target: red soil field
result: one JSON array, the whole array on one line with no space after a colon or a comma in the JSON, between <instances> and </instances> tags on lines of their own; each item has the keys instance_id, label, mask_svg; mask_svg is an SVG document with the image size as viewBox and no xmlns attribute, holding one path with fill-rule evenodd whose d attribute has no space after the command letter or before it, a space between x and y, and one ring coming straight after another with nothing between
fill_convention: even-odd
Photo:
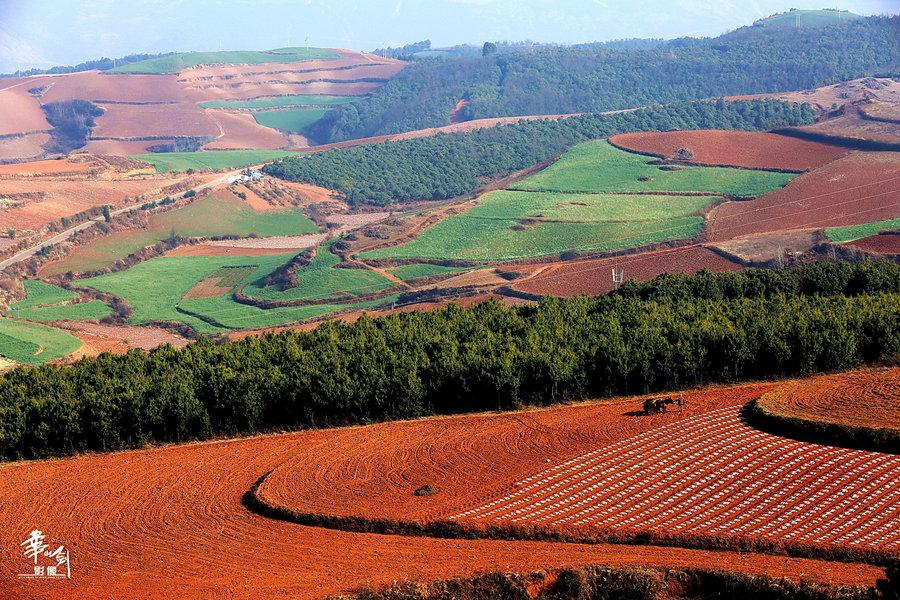
<instances>
[{"instance_id":1,"label":"red soil field","mask_svg":"<svg viewBox=\"0 0 900 600\"><path fill-rule=\"evenodd\" d=\"M851 242L849 246L868 252L879 254L896 255L900 254L900 233L890 233L871 236Z\"/></svg>"},{"instance_id":2,"label":"red soil field","mask_svg":"<svg viewBox=\"0 0 900 600\"><path fill-rule=\"evenodd\" d=\"M813 89L791 92L781 92L767 93L743 96L727 97L728 100L737 99L763 99L768 98L781 99L791 102L808 103L820 111L831 111L834 104L841 105L869 99L874 99L886 102L900 102L900 83L889 78L877 78L867 77Z\"/></svg>"},{"instance_id":3,"label":"red soil field","mask_svg":"<svg viewBox=\"0 0 900 600\"><path fill-rule=\"evenodd\" d=\"M43 103L63 100L84 99L96 102L102 101L148 103L155 102L172 102L182 100L183 94L175 75L147 75L111 74L94 71L89 71L54 77L37 77L35 85L50 86L41 99Z\"/></svg>"},{"instance_id":4,"label":"red soil field","mask_svg":"<svg viewBox=\"0 0 900 600\"><path fill-rule=\"evenodd\" d=\"M0 177L5 176L31 176L54 175L78 173L85 174L97 167L89 161L77 161L68 160L48 160L6 165L0 165Z\"/></svg>"},{"instance_id":5,"label":"red soil field","mask_svg":"<svg viewBox=\"0 0 900 600\"><path fill-rule=\"evenodd\" d=\"M97 323L85 322L62 321L54 323L55 327L70 330L77 335L86 334L99 339L111 340L126 348L138 348L146 350L151 350L161 345L168 344L180 348L188 344L188 340L165 329L147 326L109 325Z\"/></svg>"},{"instance_id":6,"label":"red soil field","mask_svg":"<svg viewBox=\"0 0 900 600\"><path fill-rule=\"evenodd\" d=\"M579 456L516 482L505 493L458 514L452 518L500 523L690 534L708 534L893 551L900 550L900 491L895 484L900 478L900 457L794 441L755 430L741 421L741 407L727 407L692 417L683 417L680 421Z\"/></svg>"},{"instance_id":7,"label":"red soil field","mask_svg":"<svg viewBox=\"0 0 900 600\"><path fill-rule=\"evenodd\" d=\"M283 248L242 248L218 246L206 244L183 245L164 254L168 257L191 256L259 256L283 254L289 251Z\"/></svg>"},{"instance_id":8,"label":"red soil field","mask_svg":"<svg viewBox=\"0 0 900 600\"><path fill-rule=\"evenodd\" d=\"M860 427L900 429L900 368L884 371L862 372L824 376L808 380L800 380L777 388L762 396L757 403L767 412L781 416Z\"/></svg>"},{"instance_id":9,"label":"red soil field","mask_svg":"<svg viewBox=\"0 0 900 600\"><path fill-rule=\"evenodd\" d=\"M351 533L297 525L260 516L245 509L240 498L262 474L301 455L315 471L349 486L328 489L340 498L384 485L397 490L397 502L410 503L412 486L420 481L409 469L431 476L466 477L470 463L487 475L491 463L502 457L490 435L479 435L474 442L460 431L476 434L484 428L504 434L499 443L525 458L519 467L513 460L501 461L499 476L508 477L533 471L546 458L565 459L625 433L617 430L626 420L637 423L626 428L630 433L675 420L673 414L641 419L618 416L638 405L635 400L512 414L458 417L271 436L0 466L0 547L15 549L0 554L0 597L72 599L201 598L317 598L370 582L377 585L401 579L430 580L492 570L521 571L592 563L676 568L695 567L726 569L835 583L870 585L883 571L871 566L755 554L641 546L439 539ZM37 526L56 544L65 544L72 554L73 579L49 582L20 580L16 576L31 564L17 552L19 543ZM701 392L694 404L737 404L766 388L757 386ZM442 502L440 493L419 502ZM605 414L617 418L610 424L597 418Z\"/></svg>"},{"instance_id":10,"label":"red soil field","mask_svg":"<svg viewBox=\"0 0 900 600\"><path fill-rule=\"evenodd\" d=\"M786 187L750 201L728 202L713 209L709 217L708 232L710 241L722 241L743 235L802 228L820 228L843 225L853 225L893 218L900 215L900 152L855 152L795 178Z\"/></svg>"},{"instance_id":11,"label":"red soil field","mask_svg":"<svg viewBox=\"0 0 900 600\"><path fill-rule=\"evenodd\" d=\"M220 129L204 110L192 104L155 104L145 105L103 104L104 114L96 119L96 125L91 134L91 138L128 138L180 136L209 136L214 137L220 134Z\"/></svg>"},{"instance_id":12,"label":"red soil field","mask_svg":"<svg viewBox=\"0 0 900 600\"><path fill-rule=\"evenodd\" d=\"M682 247L607 258L551 263L533 277L513 283L515 289L530 293L544 295L569 296L581 294L596 295L608 293L613 290L612 268L623 269L625 278L640 281L647 281L663 273L677 273L692 274L702 269L708 269L714 272L738 271L743 270L742 266L702 246L692 245Z\"/></svg>"},{"instance_id":13,"label":"red soil field","mask_svg":"<svg viewBox=\"0 0 900 600\"><path fill-rule=\"evenodd\" d=\"M847 148L763 132L712 130L649 132L628 133L611 136L610 142L627 150L664 157L670 156L678 149L684 147L691 149L695 155L691 163L770 169L780 169L801 171L823 165L848 152Z\"/></svg>"},{"instance_id":14,"label":"red soil field","mask_svg":"<svg viewBox=\"0 0 900 600\"><path fill-rule=\"evenodd\" d=\"M11 160L19 160L42 156L44 151L42 146L50 140L49 134L43 133L32 134L0 139L0 161Z\"/></svg>"},{"instance_id":15,"label":"red soil field","mask_svg":"<svg viewBox=\"0 0 900 600\"><path fill-rule=\"evenodd\" d=\"M88 140L86 146L78 151L86 153L124 156L147 153L150 146L162 144L173 141L170 139L163 139L161 140L127 141L123 140Z\"/></svg>"},{"instance_id":16,"label":"red soil field","mask_svg":"<svg viewBox=\"0 0 900 600\"><path fill-rule=\"evenodd\" d=\"M0 106L2 110L3 117L0 121L0 135L25 132L36 132L50 129L38 100L29 94L27 90L32 87L30 80L14 80L10 81L4 80L0 85Z\"/></svg>"},{"instance_id":17,"label":"red soil field","mask_svg":"<svg viewBox=\"0 0 900 600\"><path fill-rule=\"evenodd\" d=\"M286 147L288 143L287 139L277 130L259 125L250 113L239 113L210 109L205 111L207 117L212 121L219 131L217 138L203 147L208 150L249 149L277 149Z\"/></svg>"}]
</instances>

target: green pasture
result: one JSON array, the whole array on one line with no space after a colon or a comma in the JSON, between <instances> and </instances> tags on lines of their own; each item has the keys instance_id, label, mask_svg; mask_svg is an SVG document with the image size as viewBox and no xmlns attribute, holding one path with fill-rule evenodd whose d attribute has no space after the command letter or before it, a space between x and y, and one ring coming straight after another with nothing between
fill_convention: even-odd
<instances>
[{"instance_id":1,"label":"green pasture","mask_svg":"<svg viewBox=\"0 0 900 600\"><path fill-rule=\"evenodd\" d=\"M53 305L77 299L78 297L77 293L65 289L40 280L24 280L23 283L26 293L26 297L22 300L12 305L13 308L22 309Z\"/></svg>"},{"instance_id":2,"label":"green pasture","mask_svg":"<svg viewBox=\"0 0 900 600\"><path fill-rule=\"evenodd\" d=\"M758 196L775 190L787 184L796 175L780 172L714 167L678 166L676 171L663 170L657 165L650 164L655 158L623 151L612 146L605 140L596 140L575 146L549 167L511 186L510 189L538 191L579 192L595 193L602 192L696 192L746 196ZM649 180L639 181L646 176Z\"/></svg>"},{"instance_id":3,"label":"green pasture","mask_svg":"<svg viewBox=\"0 0 900 600\"><path fill-rule=\"evenodd\" d=\"M66 304L78 299L78 294L54 285L38 280L25 280L23 284L27 294L26 298L19 302L11 305L10 315L19 318L39 322L48 322L65 320L86 321L98 321L113 313L108 305L99 300L92 300L86 303Z\"/></svg>"},{"instance_id":4,"label":"green pasture","mask_svg":"<svg viewBox=\"0 0 900 600\"><path fill-rule=\"evenodd\" d=\"M202 65L284 63L317 60L337 59L341 56L335 50L318 48L284 48L270 51L226 51L177 53L125 65L111 69L108 73L129 73L152 74L177 73L184 69Z\"/></svg>"},{"instance_id":5,"label":"green pasture","mask_svg":"<svg viewBox=\"0 0 900 600\"><path fill-rule=\"evenodd\" d=\"M880 231L897 229L900 228L900 218L871 222L858 225L827 228L825 231L827 237L834 243L848 243L863 238L878 234Z\"/></svg>"},{"instance_id":6,"label":"green pasture","mask_svg":"<svg viewBox=\"0 0 900 600\"><path fill-rule=\"evenodd\" d=\"M450 267L425 263L415 263L402 265L398 267L390 269L390 272L401 280L406 281L422 278L465 271L471 269L468 267Z\"/></svg>"},{"instance_id":7,"label":"green pasture","mask_svg":"<svg viewBox=\"0 0 900 600\"><path fill-rule=\"evenodd\" d=\"M284 131L295 133L301 133L312 124L320 120L328 111L327 109L307 108L293 109L259 112L253 112L254 119L261 125Z\"/></svg>"},{"instance_id":8,"label":"green pasture","mask_svg":"<svg viewBox=\"0 0 900 600\"><path fill-rule=\"evenodd\" d=\"M82 343L79 339L67 332L42 325L0 318L0 354L5 358L23 364L36 365L66 356L81 347Z\"/></svg>"},{"instance_id":9,"label":"green pasture","mask_svg":"<svg viewBox=\"0 0 900 600\"><path fill-rule=\"evenodd\" d=\"M134 155L130 158L151 164L159 173L172 172L183 172L189 169L198 170L220 170L235 169L243 167L272 161L297 154L297 152L274 150L223 150L212 151L153 153Z\"/></svg>"}]
</instances>

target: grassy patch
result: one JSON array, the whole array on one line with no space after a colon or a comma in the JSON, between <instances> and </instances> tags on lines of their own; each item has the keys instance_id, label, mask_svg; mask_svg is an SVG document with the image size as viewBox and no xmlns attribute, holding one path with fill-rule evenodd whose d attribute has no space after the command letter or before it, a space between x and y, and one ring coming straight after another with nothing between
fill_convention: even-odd
<instances>
[{"instance_id":1,"label":"grassy patch","mask_svg":"<svg viewBox=\"0 0 900 600\"><path fill-rule=\"evenodd\" d=\"M81 347L82 343L78 338L64 331L32 323L27 323L6 319L0 319L0 355L6 358L23 364L36 365L68 355Z\"/></svg>"},{"instance_id":2,"label":"grassy patch","mask_svg":"<svg viewBox=\"0 0 900 600\"><path fill-rule=\"evenodd\" d=\"M663 196L547 193L541 192L499 191L482 196L479 205L462 214L451 217L424 231L416 240L404 245L363 253L365 258L449 258L465 260L503 260L558 254L567 250L592 251L613 250L665 240L691 238L699 232L703 219L695 214L715 200L716 196Z\"/></svg>"},{"instance_id":3,"label":"grassy patch","mask_svg":"<svg viewBox=\"0 0 900 600\"><path fill-rule=\"evenodd\" d=\"M152 215L149 220L149 228L145 230L116 232L92 241L88 244L77 248L64 260L46 267L44 272L50 275L69 272L89 272L99 270L143 248L168 238L173 232L184 237L205 237L231 235L244 237L254 235L262 237L273 236L298 235L317 232L318 228L299 208L257 213L237 197L229 193L220 193L201 198L184 207Z\"/></svg>"},{"instance_id":4,"label":"grassy patch","mask_svg":"<svg viewBox=\"0 0 900 600\"><path fill-rule=\"evenodd\" d=\"M313 48L285 48L277 50L261 51L239 51L193 52L177 53L117 67L108 72L113 73L147 73L152 74L175 73L184 69L200 65L285 63L315 60L336 59L340 57L338 53L329 49Z\"/></svg>"},{"instance_id":5,"label":"grassy patch","mask_svg":"<svg viewBox=\"0 0 900 600\"><path fill-rule=\"evenodd\" d=\"M76 293L40 280L25 280L23 283L27 296L22 300L12 305L13 308L21 309L25 309L43 306L48 306L74 300L79 297Z\"/></svg>"},{"instance_id":6,"label":"grassy patch","mask_svg":"<svg viewBox=\"0 0 900 600\"><path fill-rule=\"evenodd\" d=\"M403 281L409 281L415 279L464 271L470 269L467 267L449 267L425 263L417 263L404 265L391 269L389 271Z\"/></svg>"},{"instance_id":7,"label":"grassy patch","mask_svg":"<svg viewBox=\"0 0 900 600\"><path fill-rule=\"evenodd\" d=\"M646 192L664 191L675 192L702 192L749 196L761 195L785 186L796 174L729 168L681 166L675 171L662 170L660 166L650 164L654 158L619 150L603 139L581 144L568 151L553 165L512 186L511 189L571 192ZM650 178L644 182L638 178Z\"/></svg>"},{"instance_id":8,"label":"grassy patch","mask_svg":"<svg viewBox=\"0 0 900 600\"><path fill-rule=\"evenodd\" d=\"M212 170L233 169L271 161L289 156L295 156L296 152L273 150L223 150L215 151L153 153L134 155L130 158L151 164L159 173L172 172L183 172L189 169L200 170Z\"/></svg>"},{"instance_id":9,"label":"grassy patch","mask_svg":"<svg viewBox=\"0 0 900 600\"><path fill-rule=\"evenodd\" d=\"M891 219L850 226L827 228L825 231L827 237L834 243L845 243L878 234L880 231L896 229L900 228L900 218Z\"/></svg>"},{"instance_id":10,"label":"grassy patch","mask_svg":"<svg viewBox=\"0 0 900 600\"><path fill-rule=\"evenodd\" d=\"M202 108L251 109L261 109L287 107L314 106L330 106L349 103L361 98L357 96L341 96L308 94L306 95L291 95L260 98L249 100L232 100L210 101L199 103Z\"/></svg>"},{"instance_id":11,"label":"grassy patch","mask_svg":"<svg viewBox=\"0 0 900 600\"><path fill-rule=\"evenodd\" d=\"M294 109L260 112L253 113L254 118L260 125L294 133L301 133L308 127L321 119L328 111L327 109L302 109Z\"/></svg>"},{"instance_id":12,"label":"grassy patch","mask_svg":"<svg viewBox=\"0 0 900 600\"><path fill-rule=\"evenodd\" d=\"M362 269L333 268L340 262L340 258L328 250L328 244L318 247L316 255L309 265L297 272L298 286L283 291L274 286L259 287L254 284L248 285L244 291L248 296L268 300L323 300L339 294L361 295L381 291L394 285L392 281L373 271Z\"/></svg>"},{"instance_id":13,"label":"grassy patch","mask_svg":"<svg viewBox=\"0 0 900 600\"><path fill-rule=\"evenodd\" d=\"M63 305L49 306L19 310L13 315L30 321L43 322L48 322L68 320L77 321L98 321L112 314L110 307L100 300L92 300L86 303Z\"/></svg>"}]
</instances>

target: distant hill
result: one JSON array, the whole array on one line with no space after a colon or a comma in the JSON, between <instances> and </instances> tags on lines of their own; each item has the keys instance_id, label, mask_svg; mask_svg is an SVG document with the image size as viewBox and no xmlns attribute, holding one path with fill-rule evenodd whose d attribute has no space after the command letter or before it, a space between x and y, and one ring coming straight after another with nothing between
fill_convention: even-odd
<instances>
[{"instance_id":1,"label":"distant hill","mask_svg":"<svg viewBox=\"0 0 900 600\"><path fill-rule=\"evenodd\" d=\"M800 11L801 29L777 24L791 21L790 12L763 20L766 24L745 27L715 38L684 38L666 41L643 40L561 47L546 46L498 52L485 56L419 58L379 90L359 102L333 110L314 126L310 137L322 143L448 125L453 109L465 100L455 117L462 120L523 115L606 111L713 97L806 89L881 73L895 72L900 65L900 17L862 17L839 11ZM824 22L821 12L836 24L828 27L803 26L803 22Z\"/></svg>"},{"instance_id":2,"label":"distant hill","mask_svg":"<svg viewBox=\"0 0 900 600\"><path fill-rule=\"evenodd\" d=\"M335 51L330 49L312 48L281 48L267 51L232 51L175 53L117 67L108 71L112 73L147 73L151 74L176 73L184 69L200 65L239 64L286 63L310 60L337 59L340 55Z\"/></svg>"},{"instance_id":3,"label":"distant hill","mask_svg":"<svg viewBox=\"0 0 900 600\"><path fill-rule=\"evenodd\" d=\"M812 28L825 27L844 23L851 20L862 18L862 16L851 12L834 9L804 10L793 9L787 12L776 14L753 23L753 27Z\"/></svg>"}]
</instances>

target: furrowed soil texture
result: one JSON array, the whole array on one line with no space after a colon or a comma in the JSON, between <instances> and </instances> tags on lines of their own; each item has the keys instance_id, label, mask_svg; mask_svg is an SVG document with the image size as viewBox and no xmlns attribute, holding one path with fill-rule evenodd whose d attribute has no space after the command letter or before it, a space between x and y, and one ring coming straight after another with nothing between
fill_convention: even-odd
<instances>
[{"instance_id":1,"label":"furrowed soil texture","mask_svg":"<svg viewBox=\"0 0 900 600\"><path fill-rule=\"evenodd\" d=\"M692 163L715 165L727 165L758 169L772 169L801 171L824 165L849 151L846 148L769 133L734 130L696 130L692 131L650 132L627 133L613 136L609 140L614 146L641 153L670 158L679 148L689 148L693 154Z\"/></svg>"},{"instance_id":2,"label":"furrowed soil texture","mask_svg":"<svg viewBox=\"0 0 900 600\"><path fill-rule=\"evenodd\" d=\"M635 400L510 414L458 417L271 436L0 466L0 546L14 549L0 555L0 597L121 600L164 596L182 598L319 598L367 583L379 584L408 579L429 580L495 570L527 570L593 563L601 564L724 569L836 583L871 585L883 570L871 566L755 554L641 546L440 539L348 533L272 520L248 511L240 499L263 474L289 461L303 470L294 474L335 498L337 508L365 514L382 512L372 504L355 506L368 492L389 500L380 508L405 517L397 505L412 507L416 514L428 513L430 504L449 509L448 496L483 497L491 491L480 482L496 487L542 468L546 460L565 460L619 439L678 421L672 413L643 419L621 416L640 404ZM37 522L54 544L65 544L72 556L73 579L49 582L19 580L15 574L29 570L30 563L16 551ZM736 406L766 388L724 388L691 396L691 415L730 404ZM441 490L435 496L414 497L412 491L429 480ZM315 502L330 509L326 497Z\"/></svg>"},{"instance_id":3,"label":"furrowed soil texture","mask_svg":"<svg viewBox=\"0 0 900 600\"><path fill-rule=\"evenodd\" d=\"M709 217L709 240L722 241L743 235L788 229L823 228L867 223L900 217L900 152L856 152L797 177L785 188L747 202L730 202L716 207Z\"/></svg>"},{"instance_id":4,"label":"furrowed soil texture","mask_svg":"<svg viewBox=\"0 0 900 600\"><path fill-rule=\"evenodd\" d=\"M798 381L788 385L781 386L762 396L758 402L759 407L771 414L810 421L839 424L856 427L900 429L900 368L892 370L833 375Z\"/></svg>"},{"instance_id":5,"label":"furrowed soil texture","mask_svg":"<svg viewBox=\"0 0 900 600\"><path fill-rule=\"evenodd\" d=\"M318 229L299 207L274 211L258 212L251 209L246 202L227 190L221 190L176 209L153 214L149 219L148 229L118 231L78 247L64 260L47 265L42 271L43 276L70 272L92 272L108 267L113 263L145 247L167 239L173 234L188 238L232 235L237 236L273 236L315 233Z\"/></svg>"}]
</instances>

